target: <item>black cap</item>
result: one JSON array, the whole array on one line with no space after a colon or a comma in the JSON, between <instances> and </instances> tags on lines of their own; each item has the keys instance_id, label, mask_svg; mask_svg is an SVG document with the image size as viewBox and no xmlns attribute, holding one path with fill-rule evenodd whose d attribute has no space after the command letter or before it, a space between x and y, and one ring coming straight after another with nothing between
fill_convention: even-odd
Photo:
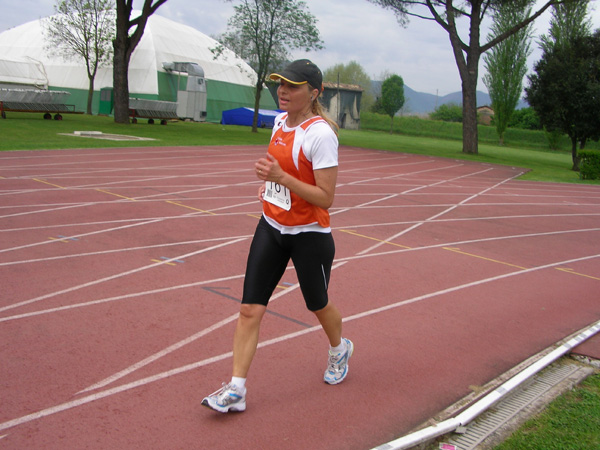
<instances>
[{"instance_id":1,"label":"black cap","mask_svg":"<svg viewBox=\"0 0 600 450\"><path fill-rule=\"evenodd\" d=\"M302 60L297 60L291 63L279 73L273 73L269 76L271 80L276 80L283 79L292 84L299 85L307 83L314 88L322 92L322 73L318 67L308 59L300 59Z\"/></svg>"}]
</instances>

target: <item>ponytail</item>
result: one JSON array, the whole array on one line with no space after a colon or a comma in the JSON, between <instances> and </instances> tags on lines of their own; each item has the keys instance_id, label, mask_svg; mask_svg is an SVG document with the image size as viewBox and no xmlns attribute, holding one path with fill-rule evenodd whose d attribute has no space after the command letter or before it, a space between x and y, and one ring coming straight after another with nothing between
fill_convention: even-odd
<instances>
[{"instance_id":1,"label":"ponytail","mask_svg":"<svg viewBox=\"0 0 600 450\"><path fill-rule=\"evenodd\" d=\"M335 133L338 134L339 127L337 123L333 120L325 113L324 109L320 103L317 96L312 102L311 109L313 114L317 115L323 118L330 126ZM317 89L316 87L312 89Z\"/></svg>"}]
</instances>

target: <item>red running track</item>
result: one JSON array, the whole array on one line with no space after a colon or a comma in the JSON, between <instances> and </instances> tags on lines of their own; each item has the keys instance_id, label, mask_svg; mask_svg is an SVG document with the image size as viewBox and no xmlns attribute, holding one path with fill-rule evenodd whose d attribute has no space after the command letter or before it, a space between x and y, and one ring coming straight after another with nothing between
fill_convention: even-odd
<instances>
[{"instance_id":1,"label":"red running track","mask_svg":"<svg viewBox=\"0 0 600 450\"><path fill-rule=\"evenodd\" d=\"M248 247L260 212L253 163L264 151L264 147L180 147L12 152L0 153L0 449L215 448L367 449L405 434L544 349L600 319L600 187L516 181L523 169L345 147L340 149L340 170L335 204L331 211L337 250L330 295L344 315L344 334L356 343L347 381L332 387L321 381L327 358L327 342L314 317L304 307L293 268L288 269L270 305L261 330L260 346L248 380L248 410L242 414L220 415L200 406L201 399L230 377L232 340Z\"/></svg>"}]
</instances>

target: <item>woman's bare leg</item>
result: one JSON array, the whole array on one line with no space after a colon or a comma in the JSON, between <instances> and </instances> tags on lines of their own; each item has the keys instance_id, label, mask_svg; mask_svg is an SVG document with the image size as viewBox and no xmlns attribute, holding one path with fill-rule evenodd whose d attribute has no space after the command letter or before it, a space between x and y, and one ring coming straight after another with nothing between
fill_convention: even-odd
<instances>
[{"instance_id":1,"label":"woman's bare leg","mask_svg":"<svg viewBox=\"0 0 600 450\"><path fill-rule=\"evenodd\" d=\"M329 340L331 347L336 347L341 344L342 334L342 319L339 310L330 301L325 308L314 312L322 326Z\"/></svg>"},{"instance_id":2,"label":"woman's bare leg","mask_svg":"<svg viewBox=\"0 0 600 450\"><path fill-rule=\"evenodd\" d=\"M240 313L234 335L233 356L233 377L246 378L252 361L257 349L259 334L260 324L266 310L265 306L257 304L241 304Z\"/></svg>"}]
</instances>

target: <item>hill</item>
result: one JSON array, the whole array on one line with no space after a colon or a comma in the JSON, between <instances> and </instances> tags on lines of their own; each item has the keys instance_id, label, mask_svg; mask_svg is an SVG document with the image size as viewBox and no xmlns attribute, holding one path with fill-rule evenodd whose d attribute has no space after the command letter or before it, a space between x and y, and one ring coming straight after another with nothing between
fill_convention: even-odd
<instances>
[{"instance_id":1,"label":"hill","mask_svg":"<svg viewBox=\"0 0 600 450\"><path fill-rule=\"evenodd\" d=\"M438 96L433 94L418 92L404 84L405 103L401 113L410 115L412 114L416 115L427 114L432 112L439 106L443 104L462 104L462 92L459 91L442 96ZM477 91L477 106L491 105L491 100L489 94L481 91ZM372 86L373 92L380 92L382 81L372 81ZM528 106L528 104L522 99L517 106L517 110Z\"/></svg>"}]
</instances>

